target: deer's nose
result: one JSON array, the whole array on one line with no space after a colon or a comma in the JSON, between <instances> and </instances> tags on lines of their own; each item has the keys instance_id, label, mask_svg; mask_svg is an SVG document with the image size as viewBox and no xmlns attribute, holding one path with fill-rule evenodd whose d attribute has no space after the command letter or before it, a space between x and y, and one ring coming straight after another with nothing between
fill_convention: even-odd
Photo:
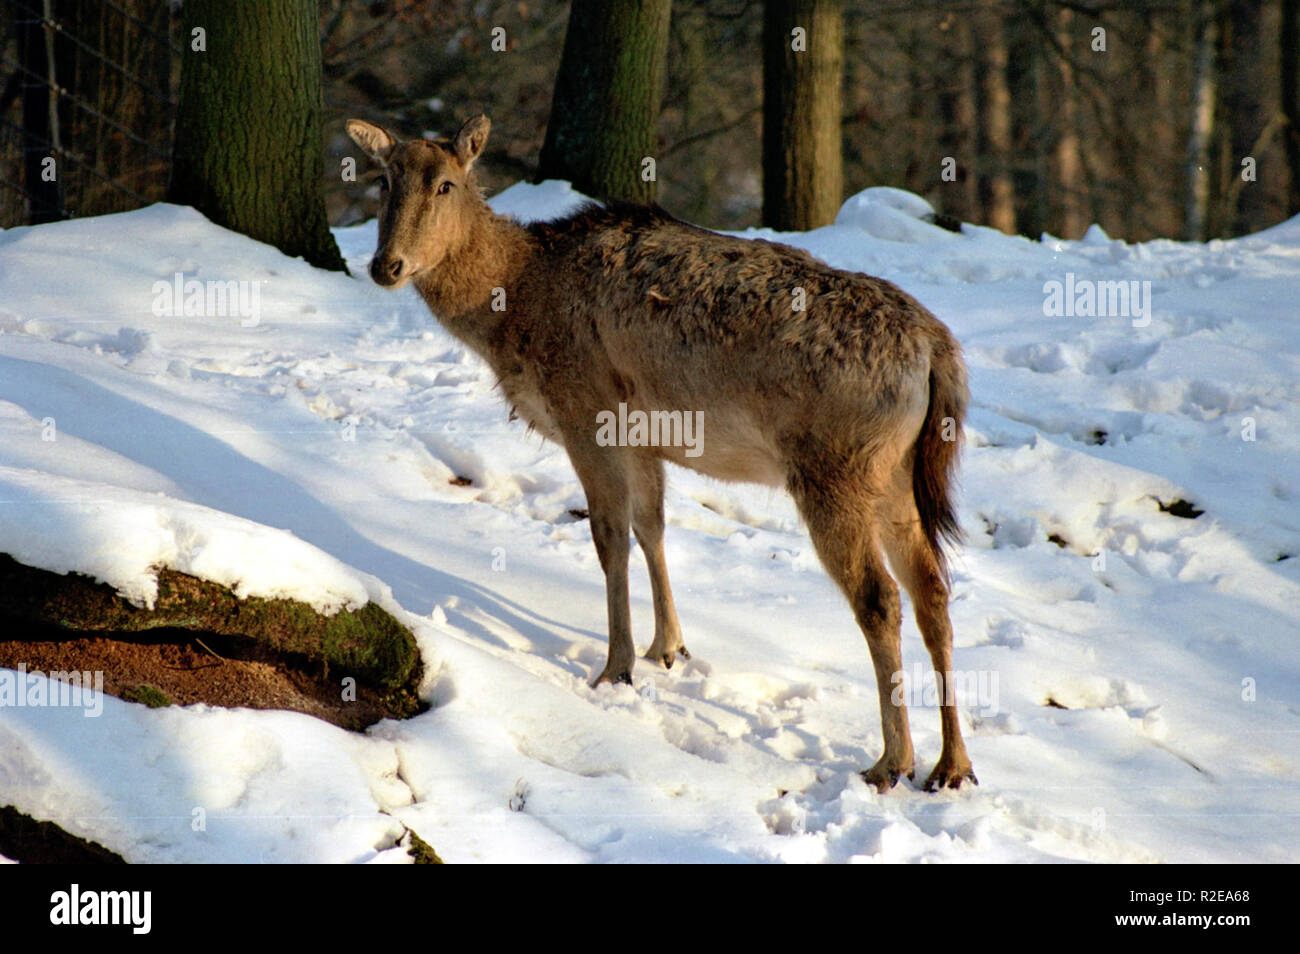
<instances>
[{"instance_id":1,"label":"deer's nose","mask_svg":"<svg viewBox=\"0 0 1300 954\"><path fill-rule=\"evenodd\" d=\"M404 269L404 261L400 256L386 255L378 255L371 261L370 270L371 277L377 284L388 286L395 284L400 278Z\"/></svg>"}]
</instances>

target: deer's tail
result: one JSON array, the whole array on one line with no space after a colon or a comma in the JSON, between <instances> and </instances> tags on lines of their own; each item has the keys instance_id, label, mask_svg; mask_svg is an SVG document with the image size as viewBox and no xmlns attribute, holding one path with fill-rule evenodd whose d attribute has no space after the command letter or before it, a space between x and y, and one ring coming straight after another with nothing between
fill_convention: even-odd
<instances>
[{"instance_id":1,"label":"deer's tail","mask_svg":"<svg viewBox=\"0 0 1300 954\"><path fill-rule=\"evenodd\" d=\"M964 421L969 397L966 372L959 345L945 328L932 350L929 377L929 406L915 449L913 472L913 492L922 527L940 569L947 576L947 567L943 544L960 542L961 534L954 501L957 468Z\"/></svg>"}]
</instances>

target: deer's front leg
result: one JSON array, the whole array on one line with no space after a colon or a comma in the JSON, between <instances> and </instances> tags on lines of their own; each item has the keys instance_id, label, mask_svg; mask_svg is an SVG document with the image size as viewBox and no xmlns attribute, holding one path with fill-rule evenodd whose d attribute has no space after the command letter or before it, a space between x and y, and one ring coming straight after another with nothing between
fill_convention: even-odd
<instances>
[{"instance_id":1,"label":"deer's front leg","mask_svg":"<svg viewBox=\"0 0 1300 954\"><path fill-rule=\"evenodd\" d=\"M587 433L566 443L569 455L586 494L592 535L599 560L606 579L609 646L607 662L603 670L591 684L593 688L605 682L630 684L635 652L630 623L628 568L630 544L629 528L631 517L626 466L626 450L616 447L599 447Z\"/></svg>"},{"instance_id":2,"label":"deer's front leg","mask_svg":"<svg viewBox=\"0 0 1300 954\"><path fill-rule=\"evenodd\" d=\"M606 578L609 645L607 662L602 672L592 683L593 688L604 682L632 684L631 674L635 655L633 638L631 633L628 584L629 532L626 514L611 513L592 504L589 495L589 507L593 536L598 556Z\"/></svg>"},{"instance_id":3,"label":"deer's front leg","mask_svg":"<svg viewBox=\"0 0 1300 954\"><path fill-rule=\"evenodd\" d=\"M664 553L664 477L662 461L643 455L633 460L630 477L633 531L644 553L651 582L655 621L654 639L645 657L671 668L676 658L690 659L690 654L684 645L671 591Z\"/></svg>"}]
</instances>

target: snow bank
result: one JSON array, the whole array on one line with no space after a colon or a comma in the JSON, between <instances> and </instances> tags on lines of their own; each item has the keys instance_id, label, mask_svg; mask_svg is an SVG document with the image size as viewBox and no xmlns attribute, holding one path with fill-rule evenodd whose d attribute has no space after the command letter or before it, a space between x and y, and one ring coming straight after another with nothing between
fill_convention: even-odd
<instances>
[{"instance_id":1,"label":"snow bank","mask_svg":"<svg viewBox=\"0 0 1300 954\"><path fill-rule=\"evenodd\" d=\"M59 573L80 572L114 587L119 594L138 605L153 609L157 594L156 570L165 567L228 587L241 599L251 597L293 599L308 603L319 612L331 615L341 609L356 609L370 601L366 583L339 560L283 531L198 505L97 482L70 479L0 465L0 552L7 552L21 563Z\"/></svg>"},{"instance_id":2,"label":"snow bank","mask_svg":"<svg viewBox=\"0 0 1300 954\"><path fill-rule=\"evenodd\" d=\"M956 237L953 233L932 224L935 212L932 206L920 197L902 190L886 187L872 187L858 193L847 200L837 214L834 225L859 229L878 240L903 243L926 243L952 240Z\"/></svg>"},{"instance_id":3,"label":"snow bank","mask_svg":"<svg viewBox=\"0 0 1300 954\"><path fill-rule=\"evenodd\" d=\"M949 324L963 344L973 381L959 512L968 543L954 558L955 666L994 690L959 707L980 788L927 796L907 783L880 797L857 776L881 751L873 669L847 605L823 572L785 494L672 472L666 504L669 567L692 660L668 671L640 662L633 687L586 687L606 656L604 586L587 523L570 515L585 499L563 453L508 419L489 371L438 328L412 289L388 293L365 280L375 224L336 231L355 278L325 274L172 206L0 233L0 550L49 568L88 570L147 601L149 566L164 563L264 595L290 593L323 606L376 598L413 629L428 662L428 713L354 736L300 715L193 708L150 710L109 699L98 720L76 711L0 708L0 800L137 860L401 861L401 821L450 861L1291 861L1300 851L1300 753L1289 743L1300 706L1300 436L1292 424L1300 413L1300 232L1294 222L1234 242L1129 244L1093 229L1085 241L1033 241L967 225L959 235L925 224L926 202L891 190L869 190L847 201L836 225L804 234L744 233L797 244L832 264L897 281ZM153 313L151 290L176 275L260 283L261 318ZM1122 313L1050 317L1044 287L1070 281L1149 283L1149 322ZM558 216L583 200L565 182L507 188L491 204L522 219ZM921 779L940 751L938 712L923 703L910 716ZM631 588L636 644L650 642L650 587L634 556ZM902 648L908 683L922 683L929 656L907 611ZM1205 511L1194 520L1168 512L1179 498Z\"/></svg>"}]
</instances>

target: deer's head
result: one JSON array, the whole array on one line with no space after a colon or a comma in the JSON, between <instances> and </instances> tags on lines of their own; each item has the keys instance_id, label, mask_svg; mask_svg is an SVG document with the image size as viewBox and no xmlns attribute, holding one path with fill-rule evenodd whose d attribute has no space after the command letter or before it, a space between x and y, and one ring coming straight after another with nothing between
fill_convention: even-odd
<instances>
[{"instance_id":1,"label":"deer's head","mask_svg":"<svg viewBox=\"0 0 1300 954\"><path fill-rule=\"evenodd\" d=\"M475 216L479 213L482 202L472 171L473 164L482 151L490 128L489 120L481 115L466 121L454 139L401 141L381 127L361 120L349 120L345 126L349 135L380 167L381 175L378 244L369 272L376 284L397 288L424 270L434 268L465 245Z\"/></svg>"}]
</instances>

